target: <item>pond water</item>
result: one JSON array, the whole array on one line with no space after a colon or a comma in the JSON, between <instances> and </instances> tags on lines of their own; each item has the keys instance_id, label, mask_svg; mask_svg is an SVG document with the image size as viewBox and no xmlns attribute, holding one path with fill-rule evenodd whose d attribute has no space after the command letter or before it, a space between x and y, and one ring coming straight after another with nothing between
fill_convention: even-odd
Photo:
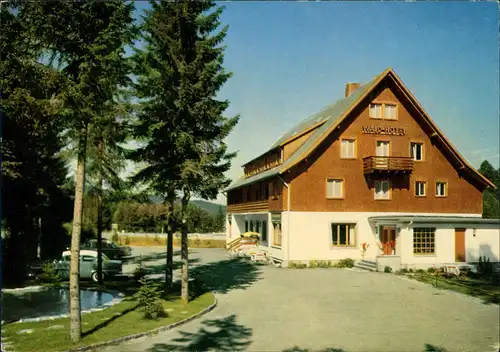
<instances>
[{"instance_id":1,"label":"pond water","mask_svg":"<svg viewBox=\"0 0 500 352\"><path fill-rule=\"evenodd\" d=\"M69 313L69 288L65 287L37 287L33 289L25 289L2 292L2 320L6 322L50 316L60 315ZM81 306L82 311L94 308L102 307L110 303L114 297L112 294L100 291L92 290L80 290Z\"/></svg>"}]
</instances>

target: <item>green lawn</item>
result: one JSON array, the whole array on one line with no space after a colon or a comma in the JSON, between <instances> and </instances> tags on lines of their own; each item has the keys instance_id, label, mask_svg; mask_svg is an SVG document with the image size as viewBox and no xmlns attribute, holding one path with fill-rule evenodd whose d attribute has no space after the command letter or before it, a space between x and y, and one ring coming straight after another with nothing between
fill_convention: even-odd
<instances>
[{"instance_id":1,"label":"green lawn","mask_svg":"<svg viewBox=\"0 0 500 352\"><path fill-rule=\"evenodd\" d=\"M171 297L164 302L164 306L170 316L159 320L149 320L143 319L141 310L136 308L137 304L135 300L129 296L121 302L102 311L82 315L82 329L83 337L80 343L74 344L69 340L69 319L65 318L54 320L8 324L3 326L2 337L7 338L16 352L62 351L77 347L88 345L155 329L179 321L199 312L212 304L215 298L211 292L206 292L193 299L189 304L185 304L177 298ZM34 329L32 334L17 334L17 332L25 329ZM61 329L46 329L55 325L63 325Z\"/></svg>"},{"instance_id":2,"label":"green lawn","mask_svg":"<svg viewBox=\"0 0 500 352\"><path fill-rule=\"evenodd\" d=\"M442 289L446 289L480 298L486 303L500 303L500 286L491 284L491 283L485 280L466 277L451 277L449 278L438 276L437 281L437 288ZM408 277L436 286L436 277L434 274L424 273L416 273L413 275L408 275Z\"/></svg>"}]
</instances>

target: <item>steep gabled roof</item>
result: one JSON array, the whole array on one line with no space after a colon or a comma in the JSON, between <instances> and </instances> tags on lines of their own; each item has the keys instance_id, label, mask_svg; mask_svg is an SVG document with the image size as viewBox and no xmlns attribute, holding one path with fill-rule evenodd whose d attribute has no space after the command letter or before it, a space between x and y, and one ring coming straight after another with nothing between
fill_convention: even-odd
<instances>
[{"instance_id":1,"label":"steep gabled roof","mask_svg":"<svg viewBox=\"0 0 500 352\"><path fill-rule=\"evenodd\" d=\"M464 169L469 170L473 176L485 185L496 187L493 183L481 174L467 162L463 156L461 156L435 124L429 116L391 68L388 68L379 75L357 89L350 95L325 108L316 114L308 118L287 132L278 139L268 151L287 143L294 135L301 134L304 130L309 130L317 124L319 125L302 145L282 164L276 167L246 178L242 177L229 186L225 191L237 188L269 178L277 175L282 174L296 165L310 155L335 129L364 98L373 91L381 81L387 77L391 77L412 104L413 104L423 119L431 128L442 143L456 159Z\"/></svg>"}]
</instances>

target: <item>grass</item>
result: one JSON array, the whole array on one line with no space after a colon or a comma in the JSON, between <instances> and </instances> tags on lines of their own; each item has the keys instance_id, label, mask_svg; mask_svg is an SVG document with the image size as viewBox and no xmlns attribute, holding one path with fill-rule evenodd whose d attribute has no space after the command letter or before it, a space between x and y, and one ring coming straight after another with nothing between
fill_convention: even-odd
<instances>
[{"instance_id":1,"label":"grass","mask_svg":"<svg viewBox=\"0 0 500 352\"><path fill-rule=\"evenodd\" d=\"M451 277L449 278L441 276L437 276L437 288L450 290L482 299L486 303L500 303L500 286L491 284L487 281L478 278L462 277ZM425 283L431 284L436 287L436 275L427 273L415 273L414 275L410 275L409 277Z\"/></svg>"},{"instance_id":2,"label":"grass","mask_svg":"<svg viewBox=\"0 0 500 352\"><path fill-rule=\"evenodd\" d=\"M177 295L168 296L163 304L169 316L158 320L148 320L143 318L142 310L137 308L137 302L130 296L135 290L129 285L125 284L111 285L106 286L113 289L128 287L128 290L120 290L130 295L121 302L102 311L85 314L82 314L82 340L78 343L71 343L69 336L70 320L66 318L36 322L30 322L7 324L3 326L2 338L7 338L12 343L12 347L16 352L61 351L111 340L120 337L148 331L177 322L199 312L212 304L215 298L211 292L206 292L196 296L187 304L180 300ZM17 332L26 329L33 329L32 334L18 334ZM54 325L62 325L62 328L48 330L47 328Z\"/></svg>"},{"instance_id":3,"label":"grass","mask_svg":"<svg viewBox=\"0 0 500 352\"><path fill-rule=\"evenodd\" d=\"M133 246L166 246L166 237L152 236L119 236L119 243L128 245ZM226 244L226 240L214 239L188 239L188 247L195 248L225 248ZM173 243L174 247L181 247L181 238L174 238Z\"/></svg>"}]
</instances>

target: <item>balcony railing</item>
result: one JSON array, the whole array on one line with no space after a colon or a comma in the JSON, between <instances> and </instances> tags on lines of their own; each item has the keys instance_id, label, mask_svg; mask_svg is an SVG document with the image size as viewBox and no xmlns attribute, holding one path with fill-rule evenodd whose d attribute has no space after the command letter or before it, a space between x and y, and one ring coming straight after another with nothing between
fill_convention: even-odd
<instances>
[{"instance_id":1,"label":"balcony railing","mask_svg":"<svg viewBox=\"0 0 500 352\"><path fill-rule=\"evenodd\" d=\"M236 204L231 204L227 206L227 212L235 213L250 212L267 212L268 210L268 203L267 199L262 201L245 202Z\"/></svg>"},{"instance_id":2,"label":"balcony railing","mask_svg":"<svg viewBox=\"0 0 500 352\"><path fill-rule=\"evenodd\" d=\"M411 173L413 170L413 165L414 163L412 157L393 157L373 156L363 158L363 166L364 174L371 174L375 172L394 172Z\"/></svg>"}]
</instances>

